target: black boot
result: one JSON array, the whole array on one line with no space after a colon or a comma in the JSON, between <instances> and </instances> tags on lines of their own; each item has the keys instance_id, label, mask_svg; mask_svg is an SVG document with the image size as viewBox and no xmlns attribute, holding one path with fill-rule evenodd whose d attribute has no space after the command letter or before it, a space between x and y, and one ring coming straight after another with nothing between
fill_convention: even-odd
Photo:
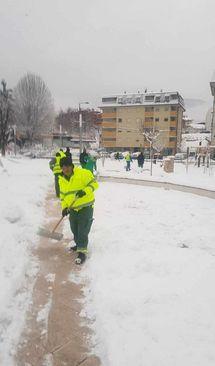
<instances>
[{"instance_id":1,"label":"black boot","mask_svg":"<svg viewBox=\"0 0 215 366\"><path fill-rule=\"evenodd\" d=\"M77 250L77 245L73 246L72 245L69 249L69 252L76 252Z\"/></svg>"},{"instance_id":2,"label":"black boot","mask_svg":"<svg viewBox=\"0 0 215 366\"><path fill-rule=\"evenodd\" d=\"M75 263L79 265L84 263L86 259L86 255L84 253L80 252L79 251L78 256L75 261Z\"/></svg>"}]
</instances>

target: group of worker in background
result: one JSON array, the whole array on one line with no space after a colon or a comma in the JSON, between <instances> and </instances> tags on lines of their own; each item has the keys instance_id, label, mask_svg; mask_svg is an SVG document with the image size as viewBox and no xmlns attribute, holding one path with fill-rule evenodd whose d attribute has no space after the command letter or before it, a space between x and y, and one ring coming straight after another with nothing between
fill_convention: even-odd
<instances>
[{"instance_id":1,"label":"group of worker in background","mask_svg":"<svg viewBox=\"0 0 215 366\"><path fill-rule=\"evenodd\" d=\"M131 156L130 152L128 152L125 157L126 165L126 171L130 171L131 169L132 156ZM143 169L143 165L144 165L145 158L142 151L141 153L140 151L140 153L137 158L138 166L139 168Z\"/></svg>"},{"instance_id":2,"label":"group of worker in background","mask_svg":"<svg viewBox=\"0 0 215 366\"><path fill-rule=\"evenodd\" d=\"M88 243L88 237L93 220L93 209L95 200L94 191L98 188L98 184L93 173L96 168L96 160L86 152L85 148L81 154L79 159L81 167L73 165L72 155L68 147L65 152L60 148L55 157L49 163L50 167L54 174L56 196L60 198L62 209L62 217L69 215L70 227L74 237L74 241L75 245L71 246L70 250L77 253L77 257L75 261L76 264L82 264L86 258Z\"/></svg>"}]
</instances>

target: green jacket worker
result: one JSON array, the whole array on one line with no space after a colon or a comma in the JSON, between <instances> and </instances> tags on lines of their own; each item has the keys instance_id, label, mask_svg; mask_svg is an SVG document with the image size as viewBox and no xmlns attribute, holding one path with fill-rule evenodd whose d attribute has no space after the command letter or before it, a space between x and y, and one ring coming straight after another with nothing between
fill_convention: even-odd
<instances>
[{"instance_id":1,"label":"green jacket worker","mask_svg":"<svg viewBox=\"0 0 215 366\"><path fill-rule=\"evenodd\" d=\"M76 247L70 248L79 253L75 263L80 264L84 262L86 258L88 243L88 237L91 227L93 219L93 208L95 200L94 191L98 188L98 184L93 175L90 171L79 167L74 167L71 158L61 158L60 165L63 173L59 176L60 196L62 208L62 215L64 216L69 215L70 224L71 230L74 236L75 246Z\"/></svg>"}]
</instances>

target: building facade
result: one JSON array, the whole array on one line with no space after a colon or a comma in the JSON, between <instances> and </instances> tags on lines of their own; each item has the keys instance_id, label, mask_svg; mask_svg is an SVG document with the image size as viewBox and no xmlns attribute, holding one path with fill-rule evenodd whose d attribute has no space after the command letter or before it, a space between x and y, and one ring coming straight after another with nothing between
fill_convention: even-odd
<instances>
[{"instance_id":1,"label":"building facade","mask_svg":"<svg viewBox=\"0 0 215 366\"><path fill-rule=\"evenodd\" d=\"M210 82L211 92L211 93L213 97L213 106L212 110L211 127L211 143L214 147L215 146L215 76L214 74L213 79L214 81Z\"/></svg>"},{"instance_id":2,"label":"building facade","mask_svg":"<svg viewBox=\"0 0 215 366\"><path fill-rule=\"evenodd\" d=\"M107 97L102 98L102 104L100 107L102 110L102 124L101 145L109 151L126 150L132 150L136 151L149 148L149 143L144 135L151 131L159 132L157 144L160 151L164 151L168 154L174 154L180 145L182 132L182 121L184 109L184 103L183 99L178 92L146 93L141 94L126 94Z\"/></svg>"}]
</instances>

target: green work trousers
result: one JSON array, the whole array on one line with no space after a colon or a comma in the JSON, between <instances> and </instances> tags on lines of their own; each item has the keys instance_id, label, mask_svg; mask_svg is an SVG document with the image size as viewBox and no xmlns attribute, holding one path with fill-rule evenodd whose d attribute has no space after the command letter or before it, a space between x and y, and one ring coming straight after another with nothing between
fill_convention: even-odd
<instances>
[{"instance_id":1,"label":"green work trousers","mask_svg":"<svg viewBox=\"0 0 215 366\"><path fill-rule=\"evenodd\" d=\"M59 177L60 173L58 174L57 172L55 175L54 173L55 181L55 189L56 195L59 199L60 195L60 191L59 182Z\"/></svg>"},{"instance_id":2,"label":"green work trousers","mask_svg":"<svg viewBox=\"0 0 215 366\"><path fill-rule=\"evenodd\" d=\"M77 246L77 252L80 252L87 253L88 240L88 236L92 225L93 219L93 208L92 206L88 206L83 208L78 211L72 210L70 211L70 215L69 217L71 230L74 236L74 240Z\"/></svg>"}]
</instances>

